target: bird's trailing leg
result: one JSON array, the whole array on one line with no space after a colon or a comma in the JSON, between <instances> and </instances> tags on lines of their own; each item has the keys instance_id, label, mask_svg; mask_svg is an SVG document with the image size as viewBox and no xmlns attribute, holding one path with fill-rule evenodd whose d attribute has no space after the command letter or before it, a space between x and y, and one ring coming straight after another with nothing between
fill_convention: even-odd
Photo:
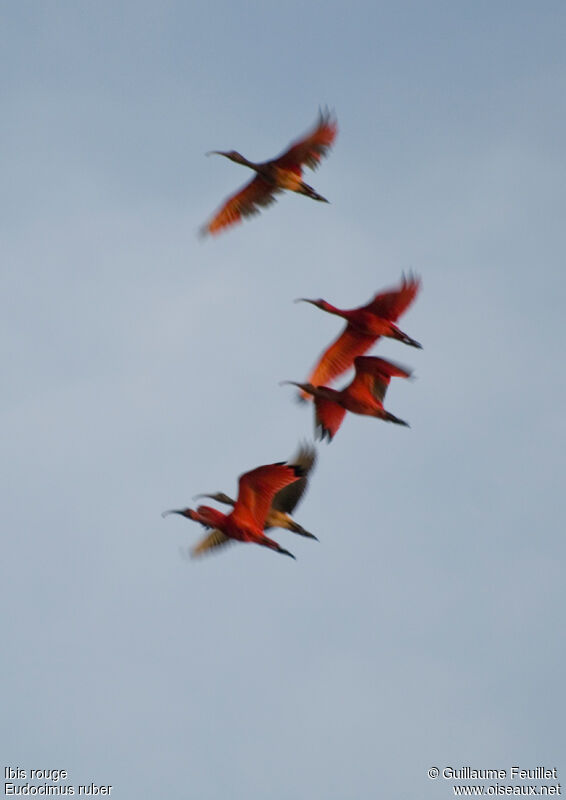
<instances>
[{"instance_id":1,"label":"bird's trailing leg","mask_svg":"<svg viewBox=\"0 0 566 800\"><path fill-rule=\"evenodd\" d=\"M281 547L277 542L264 535L260 538L254 539L257 544L264 546L295 559L295 556L290 552Z\"/></svg>"},{"instance_id":2,"label":"bird's trailing leg","mask_svg":"<svg viewBox=\"0 0 566 800\"><path fill-rule=\"evenodd\" d=\"M329 203L329 201L318 193L309 185L301 181L300 187L296 190L297 192L307 196L314 200L326 203Z\"/></svg>"},{"instance_id":3,"label":"bird's trailing leg","mask_svg":"<svg viewBox=\"0 0 566 800\"><path fill-rule=\"evenodd\" d=\"M389 422L395 423L403 426L410 427L409 423L397 417L389 412L385 411L383 416L381 418ZM380 416L382 415L377 415Z\"/></svg>"},{"instance_id":4,"label":"bird's trailing leg","mask_svg":"<svg viewBox=\"0 0 566 800\"><path fill-rule=\"evenodd\" d=\"M286 555L290 557L296 561L296 557L290 552L285 549L279 546L275 549L280 553Z\"/></svg>"},{"instance_id":5,"label":"bird's trailing leg","mask_svg":"<svg viewBox=\"0 0 566 800\"><path fill-rule=\"evenodd\" d=\"M303 527L294 521L291 521L289 525L289 530L299 535L319 541L317 537L313 534L304 529Z\"/></svg>"},{"instance_id":6,"label":"bird's trailing leg","mask_svg":"<svg viewBox=\"0 0 566 800\"><path fill-rule=\"evenodd\" d=\"M422 345L395 326L391 323L392 337L410 346L420 349L422 349Z\"/></svg>"}]
</instances>

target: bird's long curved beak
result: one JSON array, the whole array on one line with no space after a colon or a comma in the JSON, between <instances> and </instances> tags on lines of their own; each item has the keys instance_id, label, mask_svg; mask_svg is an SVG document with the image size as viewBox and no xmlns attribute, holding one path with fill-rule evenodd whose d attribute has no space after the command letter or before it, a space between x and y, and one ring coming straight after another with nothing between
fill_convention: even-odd
<instances>
[{"instance_id":1,"label":"bird's long curved beak","mask_svg":"<svg viewBox=\"0 0 566 800\"><path fill-rule=\"evenodd\" d=\"M304 298L298 298L293 301L294 303L303 302L314 303L314 301L310 299Z\"/></svg>"},{"instance_id":2,"label":"bird's long curved beak","mask_svg":"<svg viewBox=\"0 0 566 800\"><path fill-rule=\"evenodd\" d=\"M193 496L192 499L195 500L202 498L216 499L214 494L202 493Z\"/></svg>"},{"instance_id":3,"label":"bird's long curved beak","mask_svg":"<svg viewBox=\"0 0 566 800\"><path fill-rule=\"evenodd\" d=\"M224 155L226 154L222 151L209 151L204 154L207 156L211 156L209 155L216 154Z\"/></svg>"},{"instance_id":4,"label":"bird's long curved beak","mask_svg":"<svg viewBox=\"0 0 566 800\"><path fill-rule=\"evenodd\" d=\"M287 385L292 385L298 388L303 392L308 395L310 400L310 389L312 388L310 384L303 384L298 382L290 381L280 381L279 384L280 386ZM298 403L303 404L307 402L307 398L300 393L296 397Z\"/></svg>"},{"instance_id":5,"label":"bird's long curved beak","mask_svg":"<svg viewBox=\"0 0 566 800\"><path fill-rule=\"evenodd\" d=\"M165 510L167 511L162 512L161 516L164 518L168 515L175 514L185 515L183 510Z\"/></svg>"}]
</instances>

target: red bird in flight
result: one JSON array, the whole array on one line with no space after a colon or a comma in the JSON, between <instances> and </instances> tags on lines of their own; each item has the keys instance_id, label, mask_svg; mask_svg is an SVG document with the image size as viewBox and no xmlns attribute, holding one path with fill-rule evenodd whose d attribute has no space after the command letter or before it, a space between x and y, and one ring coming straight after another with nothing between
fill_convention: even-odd
<instances>
[{"instance_id":1,"label":"red bird in flight","mask_svg":"<svg viewBox=\"0 0 566 800\"><path fill-rule=\"evenodd\" d=\"M300 388L304 392L314 397L315 411L315 425L317 437L322 440L326 437L330 442L338 430L347 411L361 415L373 416L394 423L408 427L408 423L395 416L383 408L383 401L392 376L408 378L412 375L410 371L384 359L370 356L359 356L354 359L355 375L351 383L340 391L326 386L315 386L311 383L304 384L284 381Z\"/></svg>"},{"instance_id":2,"label":"red bird in flight","mask_svg":"<svg viewBox=\"0 0 566 800\"><path fill-rule=\"evenodd\" d=\"M323 353L307 380L311 384L319 386L330 382L351 367L356 357L362 355L382 336L392 338L414 347L421 348L420 344L403 332L394 324L413 302L421 286L420 278L409 275L407 279L404 275L399 287L376 294L369 304L350 310L339 309L321 299L315 300L301 298L295 302L308 302L329 313L343 317L346 321L346 326L340 335ZM300 396L305 400L309 395L302 391Z\"/></svg>"},{"instance_id":3,"label":"red bird in flight","mask_svg":"<svg viewBox=\"0 0 566 800\"><path fill-rule=\"evenodd\" d=\"M325 112L320 111L317 123L311 132L293 144L283 153L275 159L259 163L249 161L237 151L212 151L208 154L219 154L250 168L257 173L253 179L235 194L226 200L209 222L201 228L201 235L214 234L238 222L243 218L259 213L261 209L275 202L277 194L286 189L302 194L322 202L329 202L302 180L302 167L306 166L314 170L318 167L321 158L327 154L337 134L337 122L327 109Z\"/></svg>"},{"instance_id":4,"label":"red bird in flight","mask_svg":"<svg viewBox=\"0 0 566 800\"><path fill-rule=\"evenodd\" d=\"M317 540L316 536L306 530L298 523L292 519L291 514L300 501L307 487L308 481L308 476L316 461L316 452L314 447L310 445L302 445L294 459L288 463L292 466L298 466L302 471L302 475L299 479L279 490L274 496L265 521L264 529L275 527L286 529L305 537ZM197 494L195 498L207 497L222 503L234 506L235 500L221 491L214 494Z\"/></svg>"},{"instance_id":5,"label":"red bird in flight","mask_svg":"<svg viewBox=\"0 0 566 800\"><path fill-rule=\"evenodd\" d=\"M282 462L262 466L240 475L238 497L232 511L226 515L216 509L206 506L199 506L196 511L190 508L163 512L163 516L173 513L179 514L195 521L213 530L191 550L191 556L197 556L208 550L223 546L233 540L245 542L253 542L294 558L293 554L280 547L278 543L263 534L267 516L275 494L301 478L303 474L303 468L298 465L292 465Z\"/></svg>"}]
</instances>

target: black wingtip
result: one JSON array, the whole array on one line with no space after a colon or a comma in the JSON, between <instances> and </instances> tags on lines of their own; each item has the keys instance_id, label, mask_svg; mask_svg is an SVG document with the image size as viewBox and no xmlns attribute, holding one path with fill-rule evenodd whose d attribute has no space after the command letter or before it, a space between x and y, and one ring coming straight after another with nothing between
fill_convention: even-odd
<instances>
[{"instance_id":1,"label":"black wingtip","mask_svg":"<svg viewBox=\"0 0 566 800\"><path fill-rule=\"evenodd\" d=\"M329 429L320 426L315 437L322 442L326 439L328 444L330 444L333 438L333 437Z\"/></svg>"}]
</instances>

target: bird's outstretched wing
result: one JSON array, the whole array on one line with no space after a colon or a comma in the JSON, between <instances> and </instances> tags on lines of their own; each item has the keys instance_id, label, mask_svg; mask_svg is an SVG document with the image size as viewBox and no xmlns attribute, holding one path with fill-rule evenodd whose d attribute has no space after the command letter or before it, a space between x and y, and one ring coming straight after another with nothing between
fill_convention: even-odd
<instances>
[{"instance_id":1,"label":"bird's outstretched wing","mask_svg":"<svg viewBox=\"0 0 566 800\"><path fill-rule=\"evenodd\" d=\"M410 274L407 278L403 276L401 285L396 289L389 290L376 294L372 301L363 308L377 316L394 322L401 316L414 300L421 286L421 282L419 278Z\"/></svg>"},{"instance_id":2,"label":"bird's outstretched wing","mask_svg":"<svg viewBox=\"0 0 566 800\"><path fill-rule=\"evenodd\" d=\"M326 156L337 135L337 122L334 116L327 110L320 111L318 120L314 128L301 139L293 143L288 149L272 162L279 167L301 174L301 166L306 166L314 170L318 167L321 159Z\"/></svg>"},{"instance_id":3,"label":"bird's outstretched wing","mask_svg":"<svg viewBox=\"0 0 566 800\"><path fill-rule=\"evenodd\" d=\"M273 498L271 507L275 510L284 512L289 514L295 509L306 489L308 481L308 476L316 461L316 449L311 445L302 445L296 457L289 462L293 465L301 467L303 471L302 477L277 492Z\"/></svg>"},{"instance_id":4,"label":"bird's outstretched wing","mask_svg":"<svg viewBox=\"0 0 566 800\"><path fill-rule=\"evenodd\" d=\"M374 343L378 337L361 334L348 324L338 338L324 351L306 382L316 386L326 385L351 367L356 357L364 354ZM302 390L301 396L305 399L311 396Z\"/></svg>"},{"instance_id":5,"label":"bird's outstretched wing","mask_svg":"<svg viewBox=\"0 0 566 800\"><path fill-rule=\"evenodd\" d=\"M276 194L283 191L276 186L264 180L261 176L257 175L239 191L228 199L224 203L213 216L211 220L199 229L202 236L209 234L215 234L226 228L239 222L244 218L257 214L263 208L267 207L276 202Z\"/></svg>"},{"instance_id":6,"label":"bird's outstretched wing","mask_svg":"<svg viewBox=\"0 0 566 800\"><path fill-rule=\"evenodd\" d=\"M221 547L229 543L231 539L218 529L215 529L192 548L190 552L192 557L197 557L210 550Z\"/></svg>"},{"instance_id":7,"label":"bird's outstretched wing","mask_svg":"<svg viewBox=\"0 0 566 800\"><path fill-rule=\"evenodd\" d=\"M410 377L411 371L392 362L378 357L366 357L362 356L356 358L354 362L356 374L349 388L351 395L368 390L379 402L383 402L391 377Z\"/></svg>"},{"instance_id":8,"label":"bird's outstretched wing","mask_svg":"<svg viewBox=\"0 0 566 800\"><path fill-rule=\"evenodd\" d=\"M302 476L302 467L281 462L273 464L261 466L240 476L239 481L239 491L233 514L234 519L251 515L258 527L264 528L265 521L275 493Z\"/></svg>"}]
</instances>

